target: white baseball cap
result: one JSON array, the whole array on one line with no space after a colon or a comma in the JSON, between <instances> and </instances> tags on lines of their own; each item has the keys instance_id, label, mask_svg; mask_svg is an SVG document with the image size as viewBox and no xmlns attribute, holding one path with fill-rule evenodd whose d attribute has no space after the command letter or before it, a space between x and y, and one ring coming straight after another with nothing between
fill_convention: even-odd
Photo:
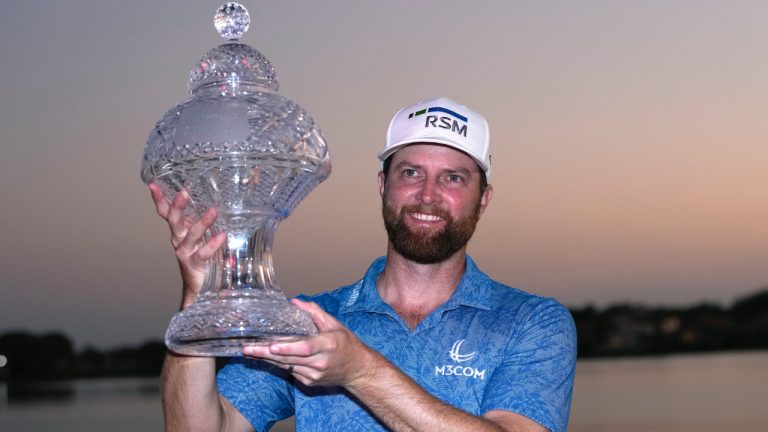
<instances>
[{"instance_id":1,"label":"white baseball cap","mask_svg":"<svg viewBox=\"0 0 768 432\"><path fill-rule=\"evenodd\" d=\"M471 156L485 173L490 176L491 163L489 133L488 125L486 119L476 112L454 101L444 97L422 101L404 108L397 112L391 121L387 133L385 147L377 156L382 162L404 145L417 143L434 143L453 147Z\"/></svg>"}]
</instances>

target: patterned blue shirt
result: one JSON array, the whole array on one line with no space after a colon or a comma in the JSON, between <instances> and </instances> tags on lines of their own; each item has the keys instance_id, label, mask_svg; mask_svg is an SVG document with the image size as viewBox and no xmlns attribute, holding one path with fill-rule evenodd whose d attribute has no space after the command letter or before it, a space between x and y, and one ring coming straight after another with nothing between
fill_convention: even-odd
<instances>
[{"instance_id":1,"label":"patterned blue shirt","mask_svg":"<svg viewBox=\"0 0 768 432\"><path fill-rule=\"evenodd\" d=\"M381 299L376 288L377 277L384 270L385 260L383 256L373 263L361 281L311 299L352 331L367 345L383 355L432 395L446 403L478 416L492 410L507 410L521 414L556 432L566 432L573 384L576 354L575 326L569 312L555 300L532 295L491 280L467 257L466 270L454 294L411 331L394 310ZM385 431L385 427L339 387L307 387L293 381L283 370L253 359L235 358L219 372L217 380L219 392L233 404L258 431L268 430L275 422L296 414L296 431Z\"/></svg>"}]
</instances>

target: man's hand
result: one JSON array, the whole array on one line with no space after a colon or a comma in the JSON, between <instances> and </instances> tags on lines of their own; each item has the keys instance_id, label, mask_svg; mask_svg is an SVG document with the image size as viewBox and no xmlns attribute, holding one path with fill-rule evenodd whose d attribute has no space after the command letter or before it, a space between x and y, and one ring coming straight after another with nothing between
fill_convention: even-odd
<instances>
[{"instance_id":1,"label":"man's hand","mask_svg":"<svg viewBox=\"0 0 768 432\"><path fill-rule=\"evenodd\" d=\"M159 185L153 182L149 186L158 215L168 222L171 233L171 242L174 248L179 265L183 283L181 310L193 303L202 286L206 276L206 261L214 255L222 246L226 240L226 233L220 233L210 239L206 244L203 240L205 232L213 223L217 216L216 210L212 208L207 210L199 219L194 220L184 216L184 209L189 202L189 194L184 190L178 193L170 204L166 200Z\"/></svg>"},{"instance_id":2,"label":"man's hand","mask_svg":"<svg viewBox=\"0 0 768 432\"><path fill-rule=\"evenodd\" d=\"M265 360L290 371L298 381L305 385L340 386L351 388L371 369L373 364L383 358L364 344L348 329L314 303L292 299L294 305L310 314L319 331L318 335L294 342L274 342L268 345L252 345L244 348L244 355Z\"/></svg>"}]
</instances>

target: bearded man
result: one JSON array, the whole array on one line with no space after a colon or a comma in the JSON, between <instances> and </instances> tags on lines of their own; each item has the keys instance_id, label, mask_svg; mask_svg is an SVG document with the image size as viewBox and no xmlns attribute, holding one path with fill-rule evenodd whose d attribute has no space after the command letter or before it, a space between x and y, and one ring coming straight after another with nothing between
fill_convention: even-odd
<instances>
[{"instance_id":1,"label":"bearded man","mask_svg":"<svg viewBox=\"0 0 768 432\"><path fill-rule=\"evenodd\" d=\"M233 359L216 375L214 359L168 354L162 378L166 430L266 431L277 421L295 415L297 431L566 431L569 414L576 355L575 327L568 311L558 302L503 285L482 273L467 253L467 245L494 192L487 180L490 173L490 146L487 122L481 115L448 98L436 98L401 109L390 122L384 149L378 155L383 164L378 181L388 242L386 256L376 260L358 283L313 297L311 301L291 300L296 306L310 313L320 333L303 340L243 348L244 357ZM222 235L202 244L202 233L212 224L216 213L208 212L198 221L185 221L182 214L189 197L182 193L169 206L156 185L150 185L158 213L168 221L174 238L181 239L176 248L184 283L183 308L191 304L202 283L205 262L223 243Z\"/></svg>"}]
</instances>

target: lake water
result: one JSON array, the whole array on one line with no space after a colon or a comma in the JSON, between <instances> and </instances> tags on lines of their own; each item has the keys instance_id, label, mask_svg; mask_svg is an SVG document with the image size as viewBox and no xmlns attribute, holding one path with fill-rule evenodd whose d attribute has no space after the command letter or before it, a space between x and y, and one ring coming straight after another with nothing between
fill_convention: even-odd
<instances>
[{"instance_id":1,"label":"lake water","mask_svg":"<svg viewBox=\"0 0 768 432\"><path fill-rule=\"evenodd\" d=\"M768 431L768 352L724 353L700 355L686 355L652 358L582 361L578 362L570 426L571 431L671 432L746 431Z\"/></svg>"},{"instance_id":2,"label":"lake water","mask_svg":"<svg viewBox=\"0 0 768 432\"><path fill-rule=\"evenodd\" d=\"M632 432L698 432L736 430L743 432L768 430L768 352L750 352L603 360L585 360L578 363L569 432L601 432L605 431ZM157 379L107 379L103 380L82 380L52 388L46 387L43 397L33 395L8 403L6 389L0 386L0 431L43 431L82 432L107 430L111 432L162 431L162 414ZM293 422L287 421L272 429L276 432L293 431Z\"/></svg>"}]
</instances>

